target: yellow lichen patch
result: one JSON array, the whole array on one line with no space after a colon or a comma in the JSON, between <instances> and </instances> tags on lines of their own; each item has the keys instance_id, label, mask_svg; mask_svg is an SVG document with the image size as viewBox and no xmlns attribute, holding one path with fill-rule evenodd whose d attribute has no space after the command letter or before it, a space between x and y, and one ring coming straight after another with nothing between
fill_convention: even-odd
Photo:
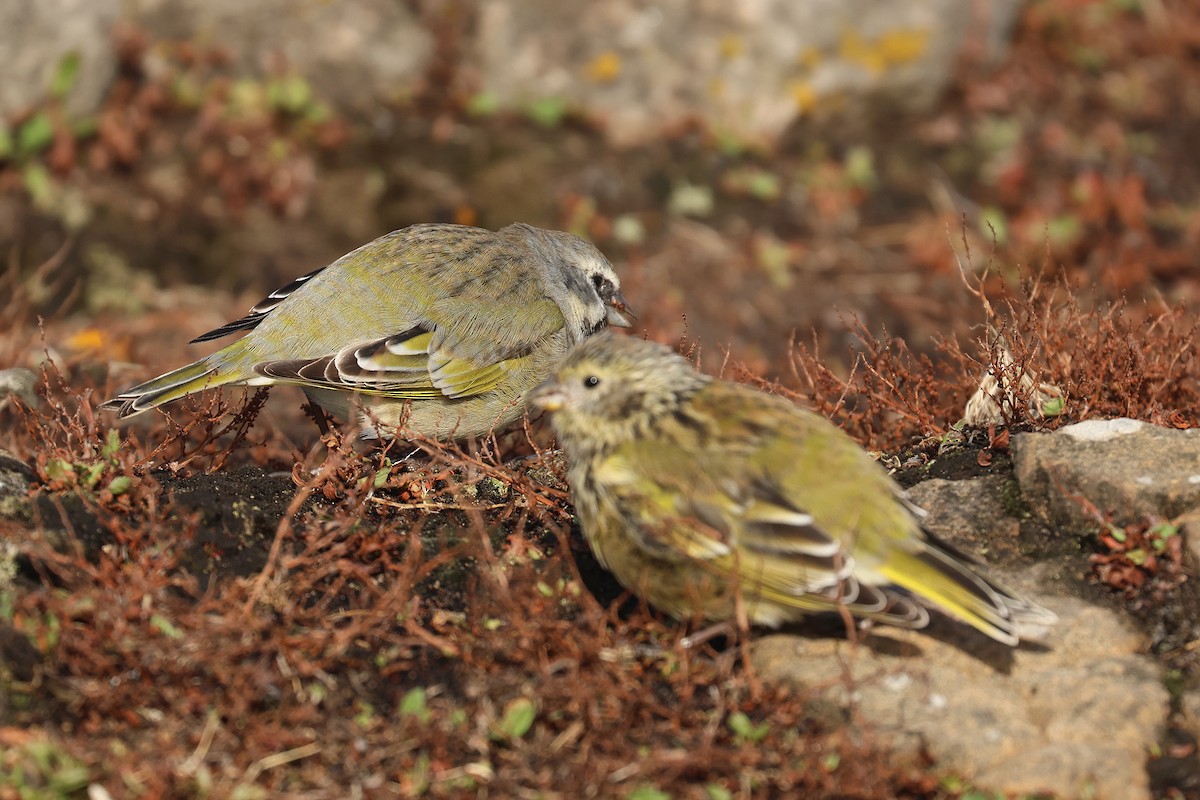
<instances>
[{"instance_id":1,"label":"yellow lichen patch","mask_svg":"<svg viewBox=\"0 0 1200 800\"><path fill-rule=\"evenodd\" d=\"M88 327L75 332L63 340L63 345L70 353L92 357L99 357L111 361L126 361L130 359L131 339L127 336L115 337L105 330L95 327Z\"/></svg>"},{"instance_id":2,"label":"yellow lichen patch","mask_svg":"<svg viewBox=\"0 0 1200 800\"><path fill-rule=\"evenodd\" d=\"M903 64L910 63L919 59L926 53L929 37L929 31L925 29L902 29L887 33L878 41L878 49L886 62L890 64Z\"/></svg>"},{"instance_id":3,"label":"yellow lichen patch","mask_svg":"<svg viewBox=\"0 0 1200 800\"><path fill-rule=\"evenodd\" d=\"M807 112L815 106L819 98L816 90L811 83L805 80L799 79L792 82L790 89L792 97L798 108L802 113Z\"/></svg>"},{"instance_id":4,"label":"yellow lichen patch","mask_svg":"<svg viewBox=\"0 0 1200 800\"><path fill-rule=\"evenodd\" d=\"M848 30L843 33L839 45L839 54L842 59L861 66L874 76L882 73L886 66L886 62L877 48L866 42L857 30Z\"/></svg>"},{"instance_id":5,"label":"yellow lichen patch","mask_svg":"<svg viewBox=\"0 0 1200 800\"><path fill-rule=\"evenodd\" d=\"M797 57L796 63L803 68L807 70L815 69L820 63L822 59L822 55L820 50L813 46L806 47Z\"/></svg>"},{"instance_id":6,"label":"yellow lichen patch","mask_svg":"<svg viewBox=\"0 0 1200 800\"><path fill-rule=\"evenodd\" d=\"M864 40L857 31L849 30L843 33L839 46L839 54L844 60L860 65L873 75L878 75L890 66L909 63L918 59L926 52L929 36L928 29L899 29L890 32L873 41Z\"/></svg>"},{"instance_id":7,"label":"yellow lichen patch","mask_svg":"<svg viewBox=\"0 0 1200 800\"><path fill-rule=\"evenodd\" d=\"M65 343L68 348L77 352L93 352L105 350L110 345L110 340L104 331L94 327L84 329L68 337Z\"/></svg>"},{"instance_id":8,"label":"yellow lichen patch","mask_svg":"<svg viewBox=\"0 0 1200 800\"><path fill-rule=\"evenodd\" d=\"M585 67L585 73L590 79L598 83L609 83L617 79L622 69L621 57L613 51L606 51L592 59Z\"/></svg>"}]
</instances>

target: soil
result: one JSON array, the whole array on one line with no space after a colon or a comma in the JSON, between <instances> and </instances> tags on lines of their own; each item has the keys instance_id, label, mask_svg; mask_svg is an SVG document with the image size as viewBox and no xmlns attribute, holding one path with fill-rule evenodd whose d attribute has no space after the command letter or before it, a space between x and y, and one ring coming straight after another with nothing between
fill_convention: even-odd
<instances>
[{"instance_id":1,"label":"soil","mask_svg":"<svg viewBox=\"0 0 1200 800\"><path fill-rule=\"evenodd\" d=\"M1200 304L1200 223L1191 201L1200 189L1200 151L1179 131L1177 110L1192 104L1193 60L1156 57L1185 49L1198 12L1174 10L1192 25L1161 29L1132 13L1117 37L1063 0L1028 7L1008 61L992 73L970 67L927 119L890 119L844 135L799 125L773 153L729 148L701 129L667 132L659 142L616 152L586 119L544 127L517 116L475 118L453 104L392 107L385 130L351 119L310 126L280 114L259 129L228 122L202 130L194 113L149 102L149 77L124 69L124 101L152 116L128 162L113 163L102 138L80 141L74 161L50 164L58 183L83 197L89 220L77 227L62 195L38 201L22 182L29 164L0 161L0 241L12 255L0 302L0 366L52 363L41 376L39 408L0 407L0 442L32 484L28 514L0 525L0 795L18 775L43 796L81 796L90 781L119 796L529 795L572 787L600 796L670 796L955 797L930 764L891 762L884 742L811 719L801 692L756 683L738 637L719 637L693 652L677 646L686 629L630 598L593 559L575 528L561 464L527 457L548 443L544 429L511 436L484 454L428 443L367 448L334 434L321 440L293 393L276 390L266 407L210 396L120 428L92 409L123 387L199 356L185 341L239 315L270 290L389 230L419 221L526 222L588 234L618 267L642 334L692 350L702 366L809 402L898 466L899 483L1010 474L1009 459L982 430L971 445L939 455L930 442L948 432L989 361L983 324L1007 320L1010 343L1073 391L1074 406L1043 428L1099 413L1195 425L1193 335L1154 340L1172 307L1191 320ZM1082 591L1130 606L1161 654L1186 649L1200 599L1193 579L1147 604L1090 581ZM1042 531L1024 529L1022 560L1062 558L1064 576L1087 558L1078 541L1039 553ZM1163 767L1156 773L1161 796L1181 797L1189 779ZM698 188L711 209L680 212L683 188ZM1142 99L1111 95L1114 74L1142 87ZM223 136L249 140L251 156L229 157ZM29 746L33 731L50 732L50 756ZM271 141L288 150L283 166L262 156ZM273 180L289 171L317 176L307 183ZM829 373L806 372L807 353Z\"/></svg>"}]
</instances>

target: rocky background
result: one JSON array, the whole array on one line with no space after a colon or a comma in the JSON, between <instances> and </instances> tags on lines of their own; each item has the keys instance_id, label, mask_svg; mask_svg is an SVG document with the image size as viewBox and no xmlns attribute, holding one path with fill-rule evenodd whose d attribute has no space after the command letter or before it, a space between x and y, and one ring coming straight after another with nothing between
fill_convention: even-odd
<instances>
[{"instance_id":1,"label":"rocky background","mask_svg":"<svg viewBox=\"0 0 1200 800\"><path fill-rule=\"evenodd\" d=\"M0 797L242 796L989 797L1200 797L1196 517L1200 488L1197 238L1200 11L1169 0L636 2L92 0L0 3L0 253ZM518 220L587 235L615 262L644 335L684 347L706 369L783 393L826 414L872 450L930 513L930 527L1060 614L1058 628L1010 653L941 618L927 632L845 631L839 620L681 649L685 628L629 601L588 555L542 427L500 438L486 456L429 443L370 451L310 425L293 393L215 395L121 427L93 408L116 390L201 355L185 341L238 315L272 288L396 227L434 219L497 227Z\"/></svg>"}]
</instances>

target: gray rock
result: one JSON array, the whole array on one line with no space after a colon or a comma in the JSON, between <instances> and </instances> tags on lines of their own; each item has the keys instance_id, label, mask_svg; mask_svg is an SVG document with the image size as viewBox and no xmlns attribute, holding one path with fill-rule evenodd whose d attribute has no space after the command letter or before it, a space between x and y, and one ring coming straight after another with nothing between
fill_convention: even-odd
<instances>
[{"instance_id":1,"label":"gray rock","mask_svg":"<svg viewBox=\"0 0 1200 800\"><path fill-rule=\"evenodd\" d=\"M28 466L6 450L0 449L0 518L27 518L29 506L27 494L34 475ZM0 552L0 572L2 572L4 556Z\"/></svg>"},{"instance_id":2,"label":"gray rock","mask_svg":"<svg viewBox=\"0 0 1200 800\"><path fill-rule=\"evenodd\" d=\"M47 97L53 79L64 57L72 53L77 54L81 62L76 81L63 101L71 114L89 113L98 107L115 73L116 61L109 30L118 18L119 0L5 0L0 6L0 50L4 67L4 78L0 83L0 120L26 110Z\"/></svg>"},{"instance_id":3,"label":"gray rock","mask_svg":"<svg viewBox=\"0 0 1200 800\"><path fill-rule=\"evenodd\" d=\"M240 0L129 0L125 3L126 17L157 37L191 40L220 47L231 54L239 74L263 76L282 68L306 78L320 96L344 109L373 116L382 104L408 96L423 76L433 51L433 39L407 5L389 0L356 0L352 2L329 2L325 0L263 0L251 3Z\"/></svg>"},{"instance_id":4,"label":"gray rock","mask_svg":"<svg viewBox=\"0 0 1200 800\"><path fill-rule=\"evenodd\" d=\"M1003 500L1009 478L999 475L991 475L983 477L961 480L930 479L914 486L906 492L910 500L918 506L932 512L924 520L924 526L937 536L956 545L969 548L971 552L987 559L1010 560L1018 554L1019 521L1008 513Z\"/></svg>"},{"instance_id":5,"label":"gray rock","mask_svg":"<svg viewBox=\"0 0 1200 800\"><path fill-rule=\"evenodd\" d=\"M925 632L878 627L857 645L841 640L813 640L785 634L766 636L753 644L753 662L762 679L791 681L813 691L825 706L844 713L852 708L854 724L886 738L899 758L915 758L926 752L936 761L936 769L959 773L980 791L1011 795L1051 793L1055 796L1129 800L1150 797L1145 755L1162 735L1171 704L1157 664L1141 652L1145 644L1112 613L1071 598L1038 598L1060 615L1060 622L1039 647L1004 648L961 626L939 620Z\"/></svg>"},{"instance_id":6,"label":"gray rock","mask_svg":"<svg viewBox=\"0 0 1200 800\"><path fill-rule=\"evenodd\" d=\"M1089 421L1068 426L1051 434L1019 434L1011 439L1015 474L1025 500L1045 521L1069 527L1095 527L1095 522L1078 499L1083 497L1102 513L1111 512L1117 525L1154 517L1171 518L1200 504L1200 431L1168 429L1126 419Z\"/></svg>"},{"instance_id":7,"label":"gray rock","mask_svg":"<svg viewBox=\"0 0 1200 800\"><path fill-rule=\"evenodd\" d=\"M21 367L16 367L5 369L0 369L0 409L6 408L11 397L15 397L28 406L34 406L38 399L35 389L38 377L32 370Z\"/></svg>"},{"instance_id":8,"label":"gray rock","mask_svg":"<svg viewBox=\"0 0 1200 800\"><path fill-rule=\"evenodd\" d=\"M42 98L62 54L77 50L85 62L69 104L75 114L95 111L116 68L108 29L120 18L146 29L153 37L215 44L232 54L238 74L262 76L283 69L303 77L326 99L345 110L375 116L382 105L420 90L435 62L435 40L446 42L457 91L485 93L503 107L522 108L549 99L603 120L618 143L642 141L696 117L716 130L750 142L775 139L798 118L835 109L840 119L852 119L877 106L914 111L930 107L947 83L957 58L971 42L980 43L993 60L1004 50L1020 3L1016 0L977 4L948 0L807 0L755 0L751 2L608 0L602 3L565 4L547 0L485 0L477 4L408 4L385 0L265 0L255 3L233 0L14 0L0 5L0 51L6 55L6 79L0 87L0 113L12 113Z\"/></svg>"},{"instance_id":9,"label":"gray rock","mask_svg":"<svg viewBox=\"0 0 1200 800\"><path fill-rule=\"evenodd\" d=\"M476 38L466 53L479 89L497 98L502 105L520 107L544 98L555 98L599 116L617 142L640 141L696 116L714 128L750 140L774 139L800 116L834 106L883 104L912 111L926 108L937 98L969 36L983 38L993 50L1006 36L1020 3L1008 1L978 6L953 0L919 0L897 3L880 0L757 0L753 2L607 0L603 3L567 4L546 0L485 0L480 7Z\"/></svg>"}]
</instances>

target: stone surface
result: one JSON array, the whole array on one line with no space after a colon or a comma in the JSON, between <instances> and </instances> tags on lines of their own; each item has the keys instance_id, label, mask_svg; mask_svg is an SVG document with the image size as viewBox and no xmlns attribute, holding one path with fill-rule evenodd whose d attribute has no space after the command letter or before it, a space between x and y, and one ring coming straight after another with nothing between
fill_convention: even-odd
<instances>
[{"instance_id":1,"label":"stone surface","mask_svg":"<svg viewBox=\"0 0 1200 800\"><path fill-rule=\"evenodd\" d=\"M35 388L39 376L31 370L20 366L0 370L0 410L4 409L10 402L13 397L30 407L36 405L38 399Z\"/></svg>"},{"instance_id":2,"label":"stone surface","mask_svg":"<svg viewBox=\"0 0 1200 800\"><path fill-rule=\"evenodd\" d=\"M0 518L24 518L28 516L29 505L27 495L34 475L29 467L6 450L0 449ZM0 551L0 574L3 570L2 564L4 557ZM0 576L0 586L4 582Z\"/></svg>"},{"instance_id":3,"label":"stone surface","mask_svg":"<svg viewBox=\"0 0 1200 800\"><path fill-rule=\"evenodd\" d=\"M0 120L26 110L46 97L54 77L64 57L71 53L78 54L81 63L76 81L64 101L69 112L76 114L87 113L97 108L115 73L116 60L110 36L111 27L118 18L119 0L5 0L0 6L0 53L3 57L3 79L0 83Z\"/></svg>"},{"instance_id":4,"label":"stone surface","mask_svg":"<svg viewBox=\"0 0 1200 800\"><path fill-rule=\"evenodd\" d=\"M607 0L602 3L565 4L549 0L482 0L478 3L401 3L387 0L79 0L14 0L0 5L0 51L6 54L6 79L0 89L0 114L10 114L42 98L62 54L77 50L85 62L69 104L74 113L94 112L116 69L109 29L118 20L133 22L155 38L217 45L232 56L236 74L252 76L288 72L304 77L326 101L374 119L383 106L420 90L434 71L450 77L453 92L484 95L500 107L527 108L545 102L584 111L604 124L617 143L644 141L696 118L720 133L753 142L774 140L799 118L834 111L840 120L869 119L872 109L918 111L931 106L949 80L957 59L966 51L995 58L1006 46L1020 3L1016 0L980 4L946 0L807 0L742 0L734 4L712 0Z\"/></svg>"},{"instance_id":5,"label":"stone surface","mask_svg":"<svg viewBox=\"0 0 1200 800\"><path fill-rule=\"evenodd\" d=\"M572 4L530 0L486 0L480 5L476 39L468 49L468 62L474 66L479 89L497 98L502 105L520 107L545 98L555 98L600 116L617 142L638 141L696 116L717 130L750 140L773 139L804 114L836 106L879 103L910 110L925 108L937 98L968 38L983 39L992 50L1006 37L1020 3L971 4L950 0L914 0L900 4L883 0L745 0L738 2L675 0L608 0L602 3Z\"/></svg>"},{"instance_id":6,"label":"stone surface","mask_svg":"<svg viewBox=\"0 0 1200 800\"><path fill-rule=\"evenodd\" d=\"M1094 420L1067 426L1051 434L1018 434L1011 439L1015 473L1024 498L1038 515L1051 523L1080 528L1094 528L1096 523L1079 498L1084 499L1102 513L1111 512L1117 525L1149 518L1172 518L1200 504L1200 431L1167 429L1131 420Z\"/></svg>"},{"instance_id":7,"label":"stone surface","mask_svg":"<svg viewBox=\"0 0 1200 800\"><path fill-rule=\"evenodd\" d=\"M217 45L231 54L238 74L263 76L282 69L303 76L322 98L346 110L374 117L382 104L406 97L423 77L433 50L433 38L406 4L385 0L262 0L250 4L242 0L126 0L124 16L159 38L192 40L204 45Z\"/></svg>"},{"instance_id":8,"label":"stone surface","mask_svg":"<svg viewBox=\"0 0 1200 800\"><path fill-rule=\"evenodd\" d=\"M900 757L916 757L924 751L935 760L937 769L958 773L980 791L1017 795L1050 792L1055 796L1123 800L1150 797L1146 757L1162 736L1171 703L1157 664L1142 653L1144 642L1113 613L1067 597L1036 597L1060 615L1060 622L1040 644L1010 650L942 617L925 632L878 627L857 646L843 640L817 640L782 634L764 637L753 645L753 661L763 679L789 681L811 689L834 714L853 709L854 724L885 736Z\"/></svg>"},{"instance_id":9,"label":"stone surface","mask_svg":"<svg viewBox=\"0 0 1200 800\"><path fill-rule=\"evenodd\" d=\"M1019 522L1008 513L1004 506L1003 498L1008 477L998 475L989 475L984 477L961 480L930 479L912 487L907 492L908 498L918 506L932 512L924 520L925 527L933 534L960 547L969 548L972 553L986 559L1010 560L1018 554Z\"/></svg>"}]
</instances>

